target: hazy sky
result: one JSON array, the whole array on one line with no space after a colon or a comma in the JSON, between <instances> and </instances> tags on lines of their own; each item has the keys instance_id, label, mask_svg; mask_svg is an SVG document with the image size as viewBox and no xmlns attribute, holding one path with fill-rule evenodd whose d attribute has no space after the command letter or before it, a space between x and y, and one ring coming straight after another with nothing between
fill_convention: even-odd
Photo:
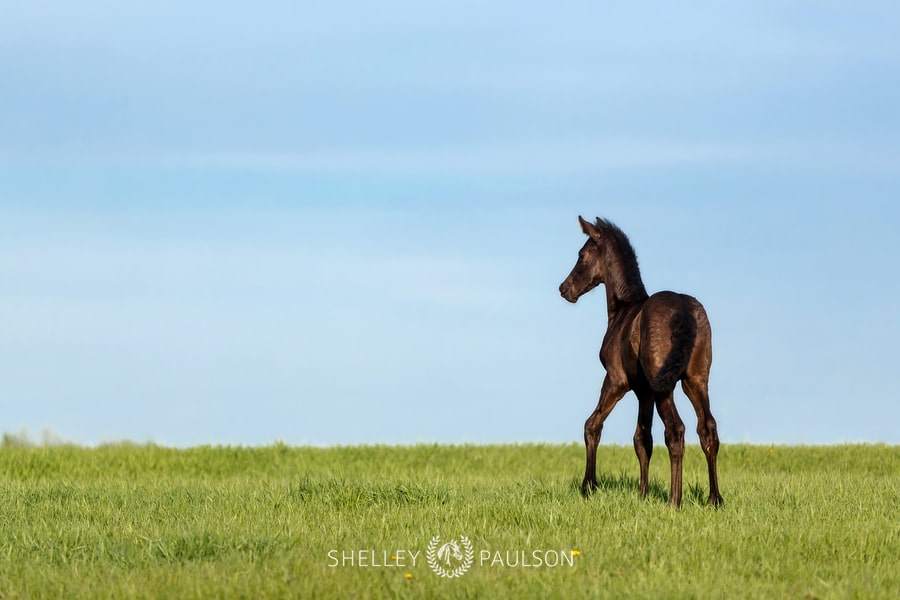
<instances>
[{"instance_id":1,"label":"hazy sky","mask_svg":"<svg viewBox=\"0 0 900 600\"><path fill-rule=\"evenodd\" d=\"M570 306L556 292L583 241L575 216L604 216L619 224L634 242L647 288L690 292L705 304L713 325L712 405L724 441L815 443L900 440L900 282L900 7L894 2L631 3L439 2L0 2L0 431L50 431L81 444L126 439L172 444L353 443L581 441L583 423L596 403L603 374L597 355L607 319L601 290ZM602 441L631 443L637 410L629 394L607 422ZM695 416L679 389L678 403L694 444Z\"/></svg>"}]
</instances>

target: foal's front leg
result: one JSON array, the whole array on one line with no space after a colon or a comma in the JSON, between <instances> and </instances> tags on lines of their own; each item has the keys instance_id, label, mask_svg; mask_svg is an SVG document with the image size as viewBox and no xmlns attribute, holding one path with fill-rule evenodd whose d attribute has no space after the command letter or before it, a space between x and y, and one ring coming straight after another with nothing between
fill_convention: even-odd
<instances>
[{"instance_id":1,"label":"foal's front leg","mask_svg":"<svg viewBox=\"0 0 900 600\"><path fill-rule=\"evenodd\" d=\"M627 384L615 383L608 373L604 379L599 400L597 406L585 423L584 430L584 435L586 451L586 465L584 478L582 484L582 493L586 496L597 488L596 471L596 453L604 422L614 407L628 390Z\"/></svg>"},{"instance_id":2,"label":"foal's front leg","mask_svg":"<svg viewBox=\"0 0 900 600\"><path fill-rule=\"evenodd\" d=\"M638 392L639 406L638 421L633 441L635 450L640 466L640 495L643 499L649 495L649 464L653 448L652 434L653 398L652 394Z\"/></svg>"}]
</instances>

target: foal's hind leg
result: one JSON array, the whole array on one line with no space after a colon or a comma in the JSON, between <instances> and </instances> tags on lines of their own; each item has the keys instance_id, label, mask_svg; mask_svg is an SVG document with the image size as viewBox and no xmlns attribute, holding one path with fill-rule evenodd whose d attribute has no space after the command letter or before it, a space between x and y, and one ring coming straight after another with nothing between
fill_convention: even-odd
<instances>
[{"instance_id":1,"label":"foal's hind leg","mask_svg":"<svg viewBox=\"0 0 900 600\"><path fill-rule=\"evenodd\" d=\"M682 467L684 452L684 425L675 407L673 391L668 393L657 393L656 398L657 410L665 426L665 441L669 452L671 472L670 503L680 508L682 497Z\"/></svg>"},{"instance_id":2,"label":"foal's hind leg","mask_svg":"<svg viewBox=\"0 0 900 600\"><path fill-rule=\"evenodd\" d=\"M719 444L716 421L710 411L707 380L705 376L688 376L682 382L682 386L685 393L690 400L696 412L698 421L697 430L703 450L707 458L710 486L709 503L717 507L724 502L718 490L716 461Z\"/></svg>"},{"instance_id":3,"label":"foal's hind leg","mask_svg":"<svg viewBox=\"0 0 900 600\"><path fill-rule=\"evenodd\" d=\"M653 448L652 436L653 396L646 392L638 392L639 405L638 420L634 438L634 447L640 466L640 497L646 497L649 493L649 463Z\"/></svg>"}]
</instances>

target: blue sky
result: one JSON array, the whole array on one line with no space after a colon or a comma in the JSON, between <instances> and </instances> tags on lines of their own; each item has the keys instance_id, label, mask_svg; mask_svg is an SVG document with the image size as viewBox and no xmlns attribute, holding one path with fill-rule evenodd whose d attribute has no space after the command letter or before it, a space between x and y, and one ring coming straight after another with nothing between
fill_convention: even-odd
<instances>
[{"instance_id":1,"label":"blue sky","mask_svg":"<svg viewBox=\"0 0 900 600\"><path fill-rule=\"evenodd\" d=\"M462 2L330 3L88 2L71 5L1 2L0 77L0 388L3 432L50 430L80 444L126 439L172 444L356 443L580 441L582 425L596 402L603 373L596 356L607 321L602 292L569 306L556 293L583 240L575 216L611 218L632 238L648 290L688 291L706 304L714 330L712 401L724 441L795 443L898 442L900 305L900 116L900 10L894 3L764 2L683 5L655 2L616 8L598 3ZM628 395L606 423L603 441L631 443L637 403ZM678 404L691 433L696 419L679 390Z\"/></svg>"}]
</instances>

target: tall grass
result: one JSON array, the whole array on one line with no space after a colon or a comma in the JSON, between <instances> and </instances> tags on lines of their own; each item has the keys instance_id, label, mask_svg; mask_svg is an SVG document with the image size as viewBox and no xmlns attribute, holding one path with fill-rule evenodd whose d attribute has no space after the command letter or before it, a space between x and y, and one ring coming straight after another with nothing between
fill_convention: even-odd
<instances>
[{"instance_id":1,"label":"tall grass","mask_svg":"<svg viewBox=\"0 0 900 600\"><path fill-rule=\"evenodd\" d=\"M720 478L726 506L718 511L706 505L707 485L704 458L697 447L689 447L685 460L685 496L682 511L668 507L668 464L665 448L657 448L651 469L651 498L637 498L637 462L630 447L602 446L599 454L600 490L588 500L578 494L583 451L580 445L548 445L295 448L280 444L261 448L207 447L175 449L146 445L112 445L89 449L71 445L2 444L0 460L0 598L65 597L375 597L741 597L892 598L900 595L900 519L900 448L892 446L770 447L725 444L720 454ZM577 553L573 566L513 567L475 563L461 578L437 577L425 560L425 548L435 535L447 540L467 536L478 553L548 551ZM402 567L332 566L328 553L361 551L383 556L407 550L420 552L416 566L407 559Z\"/></svg>"}]
</instances>

